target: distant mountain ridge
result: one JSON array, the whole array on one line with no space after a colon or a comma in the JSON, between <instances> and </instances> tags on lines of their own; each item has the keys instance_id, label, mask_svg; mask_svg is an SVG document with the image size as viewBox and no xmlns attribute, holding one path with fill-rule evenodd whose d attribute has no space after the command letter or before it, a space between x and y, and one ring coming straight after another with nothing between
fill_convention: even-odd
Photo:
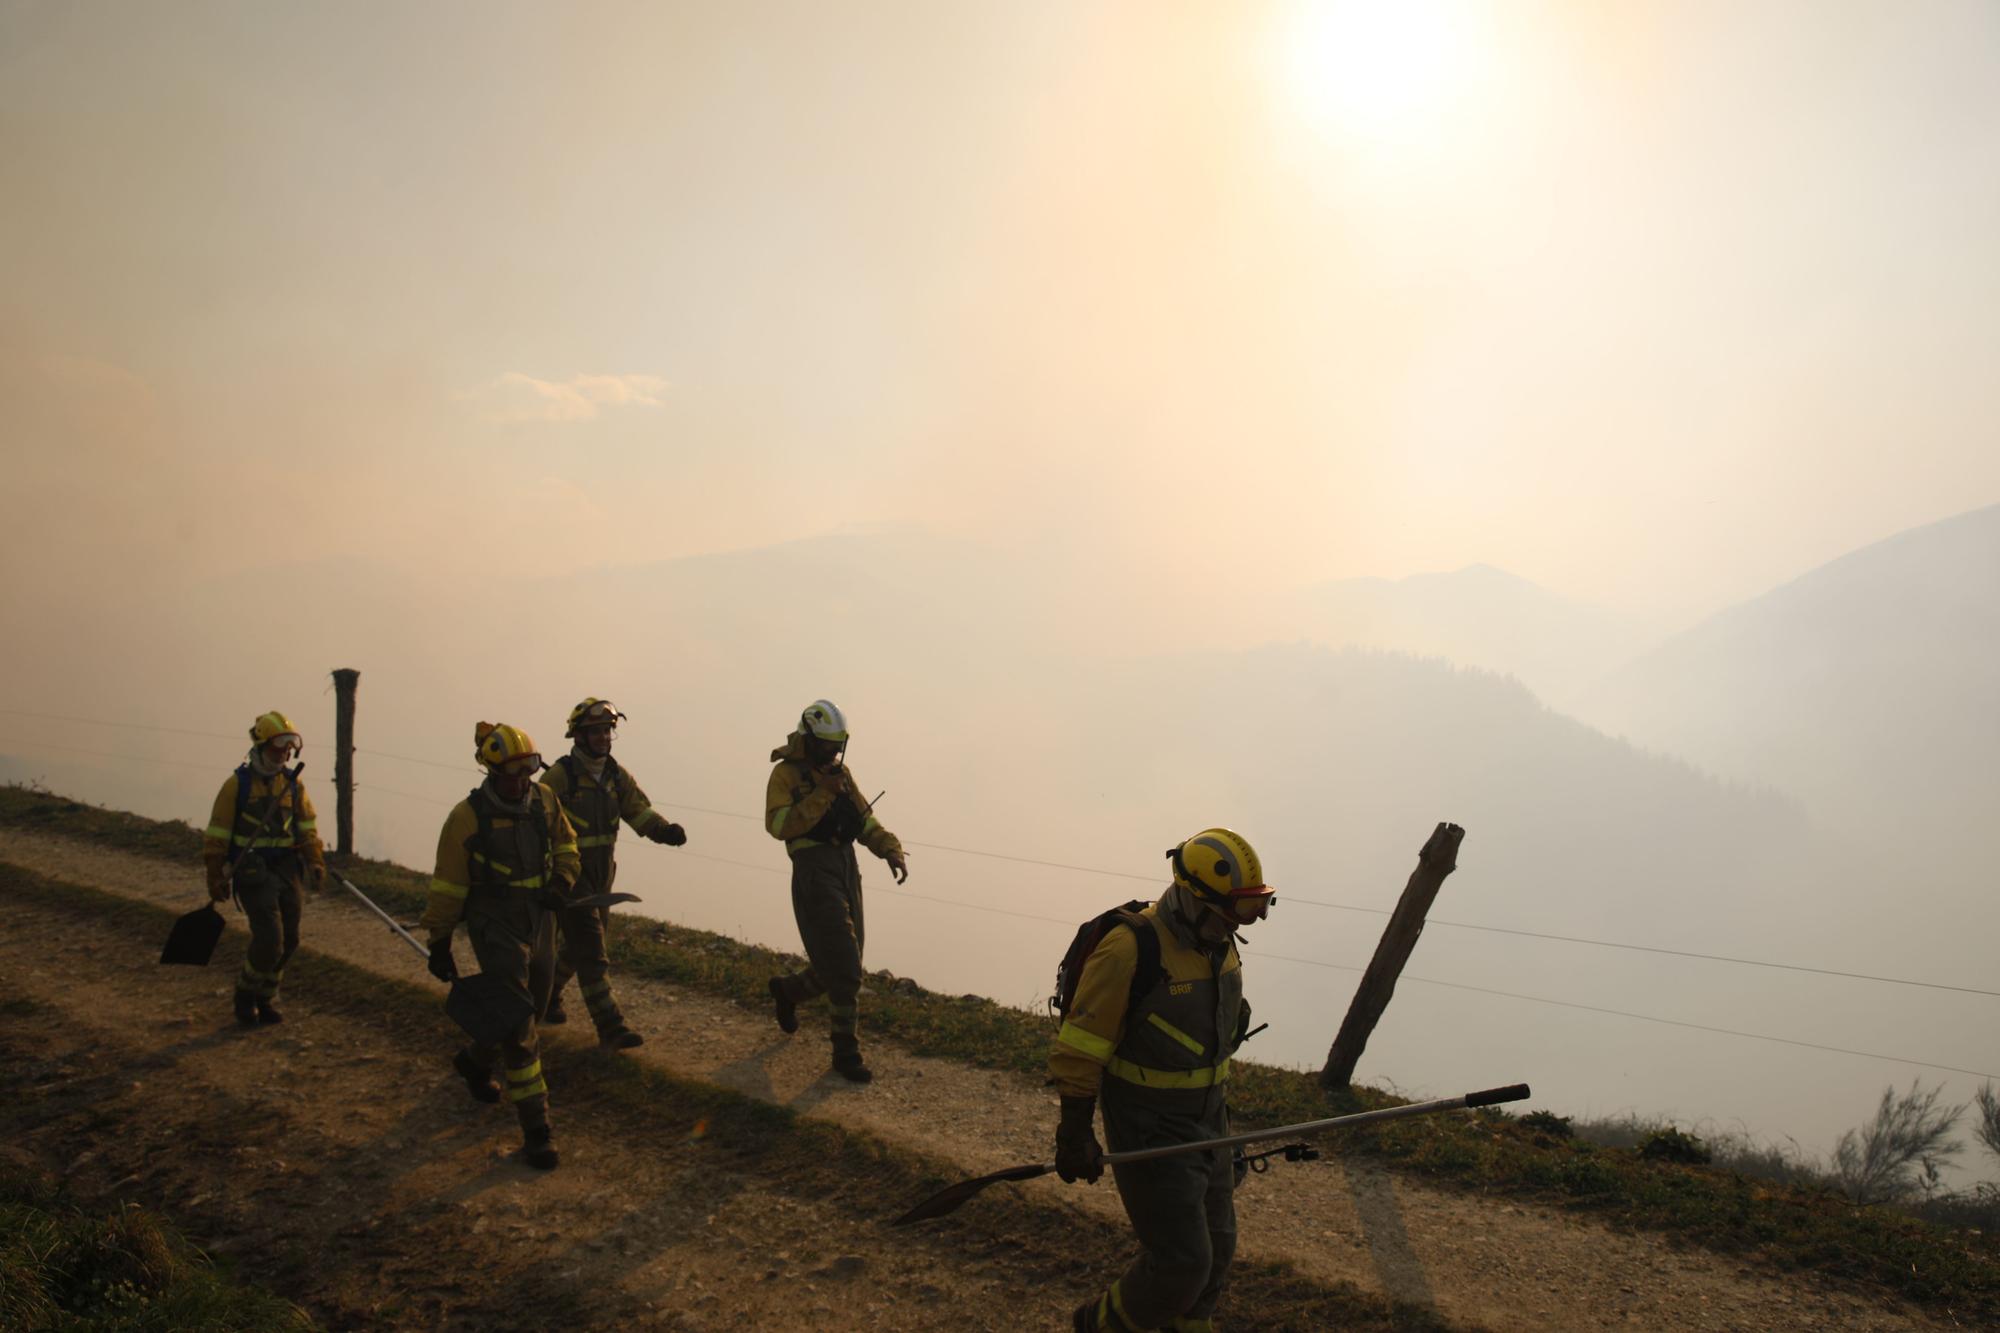
<instances>
[{"instance_id":1,"label":"distant mountain ridge","mask_svg":"<svg viewBox=\"0 0 2000 1333\"><path fill-rule=\"evenodd\" d=\"M1921 858L1923 845L1983 826L2000 792L2000 504L1897 534L1816 568L1776 589L1719 613L1607 677L1585 695L1579 714L1608 731L1687 758L1727 777L1776 785L1802 799L1821 818Z\"/></svg>"},{"instance_id":2,"label":"distant mountain ridge","mask_svg":"<svg viewBox=\"0 0 2000 1333\"><path fill-rule=\"evenodd\" d=\"M1478 562L1450 572L1424 573L1398 579L1356 578L1318 584L1301 593L1299 622L1314 639L1335 647L1350 645L1428 656L1515 677L1546 701L1566 708L1579 691L1640 651L1646 642L1640 628L1610 610L1565 598L1527 579Z\"/></svg>"}]
</instances>

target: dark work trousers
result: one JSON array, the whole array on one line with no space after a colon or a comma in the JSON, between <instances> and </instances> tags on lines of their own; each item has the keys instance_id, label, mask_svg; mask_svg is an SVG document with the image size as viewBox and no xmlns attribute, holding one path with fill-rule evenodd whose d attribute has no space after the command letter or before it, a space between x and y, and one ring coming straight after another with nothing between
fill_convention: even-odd
<instances>
[{"instance_id":1,"label":"dark work trousers","mask_svg":"<svg viewBox=\"0 0 2000 1333\"><path fill-rule=\"evenodd\" d=\"M1116 1285L1117 1302L1134 1328L1160 1328L1176 1317L1207 1318L1217 1305L1235 1249L1234 1178L1229 1149L1212 1149L1112 1167L1115 1181L1142 1251ZM1107 1143L1114 1152L1224 1136L1230 1131L1218 1095L1205 1115L1170 1112L1146 1106L1143 1093L1106 1078L1103 1102Z\"/></svg>"},{"instance_id":2,"label":"dark work trousers","mask_svg":"<svg viewBox=\"0 0 2000 1333\"><path fill-rule=\"evenodd\" d=\"M580 991L600 1037L623 1030L624 1022L608 978L609 965L607 943L609 909L601 907L570 907L555 913L560 933L560 947L550 995L557 996L572 975L577 979Z\"/></svg>"},{"instance_id":3,"label":"dark work trousers","mask_svg":"<svg viewBox=\"0 0 2000 1333\"><path fill-rule=\"evenodd\" d=\"M295 854L266 858L256 853L244 852L231 876L236 898L245 916L251 937L237 982L237 989L267 1002L275 1001L281 984L284 966L299 945L303 898L301 861Z\"/></svg>"},{"instance_id":4,"label":"dark work trousers","mask_svg":"<svg viewBox=\"0 0 2000 1333\"><path fill-rule=\"evenodd\" d=\"M830 1029L835 1039L856 1037L858 1029L858 994L862 979L862 960L865 937L861 876L853 844L849 843L812 846L792 853L792 896L795 918L810 966L779 981L795 1004L826 994L831 1011Z\"/></svg>"},{"instance_id":5,"label":"dark work trousers","mask_svg":"<svg viewBox=\"0 0 2000 1333\"><path fill-rule=\"evenodd\" d=\"M554 916L532 905L525 890L482 891L476 889L468 900L466 930L481 972L501 979L530 1002L532 1011L514 1032L497 1045L470 1044L465 1053L481 1069L502 1068L503 1086L524 1130L548 1124L548 1090L539 1058L536 1018L547 1002L554 964Z\"/></svg>"}]
</instances>

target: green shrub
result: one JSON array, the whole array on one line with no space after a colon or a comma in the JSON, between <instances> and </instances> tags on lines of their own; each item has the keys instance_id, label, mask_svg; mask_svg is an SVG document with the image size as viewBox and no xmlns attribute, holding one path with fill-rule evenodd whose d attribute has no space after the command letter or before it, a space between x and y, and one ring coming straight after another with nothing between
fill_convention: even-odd
<instances>
[{"instance_id":1,"label":"green shrub","mask_svg":"<svg viewBox=\"0 0 2000 1333\"><path fill-rule=\"evenodd\" d=\"M1639 1148L1640 1157L1649 1161L1663 1161L1694 1165L1708 1165L1713 1157L1705 1142L1670 1125L1653 1133Z\"/></svg>"}]
</instances>

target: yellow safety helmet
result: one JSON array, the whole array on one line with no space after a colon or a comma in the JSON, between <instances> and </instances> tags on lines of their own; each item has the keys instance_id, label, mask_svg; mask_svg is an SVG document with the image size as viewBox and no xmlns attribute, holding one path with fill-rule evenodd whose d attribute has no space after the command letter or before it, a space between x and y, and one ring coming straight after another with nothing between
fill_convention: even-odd
<instances>
[{"instance_id":1,"label":"yellow safety helmet","mask_svg":"<svg viewBox=\"0 0 2000 1333\"><path fill-rule=\"evenodd\" d=\"M536 772L546 766L541 761L536 745L526 733L508 724L497 724L481 721L475 727L476 759L491 772L517 766L521 760L532 761L528 772Z\"/></svg>"},{"instance_id":2,"label":"yellow safety helmet","mask_svg":"<svg viewBox=\"0 0 2000 1333\"><path fill-rule=\"evenodd\" d=\"M564 734L566 738L574 738L581 728L602 725L615 726L617 722L625 719L626 715L619 711L607 700L589 697L575 705L568 715L567 728Z\"/></svg>"},{"instance_id":3,"label":"yellow safety helmet","mask_svg":"<svg viewBox=\"0 0 2000 1333\"><path fill-rule=\"evenodd\" d=\"M262 747L286 736L290 736L294 750L302 748L302 739L298 731L281 711L271 710L257 717L248 732L255 745Z\"/></svg>"},{"instance_id":4,"label":"yellow safety helmet","mask_svg":"<svg viewBox=\"0 0 2000 1333\"><path fill-rule=\"evenodd\" d=\"M803 710L800 721L800 733L830 742L844 744L849 740L848 724L840 708L829 700L823 698L814 701Z\"/></svg>"},{"instance_id":5,"label":"yellow safety helmet","mask_svg":"<svg viewBox=\"0 0 2000 1333\"><path fill-rule=\"evenodd\" d=\"M1260 858L1245 837L1229 829L1214 827L1194 835L1166 853L1173 866L1174 882L1190 890L1196 898L1239 925L1261 920L1274 900L1274 890L1264 882Z\"/></svg>"}]
</instances>

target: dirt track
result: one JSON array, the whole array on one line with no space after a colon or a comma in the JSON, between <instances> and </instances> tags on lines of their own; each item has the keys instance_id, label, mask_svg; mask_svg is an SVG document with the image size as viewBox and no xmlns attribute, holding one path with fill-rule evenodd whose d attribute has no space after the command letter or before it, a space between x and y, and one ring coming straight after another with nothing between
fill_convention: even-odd
<instances>
[{"instance_id":1,"label":"dirt track","mask_svg":"<svg viewBox=\"0 0 2000 1333\"><path fill-rule=\"evenodd\" d=\"M815 1200L744 1174L698 1169L699 1142L677 1157L628 1150L588 1094L591 1063L605 1060L572 1024L546 1050L564 1168L547 1177L513 1164L511 1116L467 1101L444 1063L452 1044L445 1024L397 1049L340 1014L318 1014L308 986L289 987L283 1027L241 1034L228 1020L228 987L242 939L233 928L208 971L161 969L122 940L86 941L61 922L27 914L0 942L0 996L22 1010L0 1025L11 1058L35 1064L43 1158L94 1116L122 1133L68 1165L109 1190L128 1176L178 1208L216 1217L209 1248L295 1246L301 1272L312 1270L316 1234L367 1255L370 1229L398 1219L375 1265L343 1264L338 1289L314 1292L314 1309L391 1323L540 1323L499 1295L511 1281L549 1306L593 1295L566 1318L679 1327L1055 1327L1066 1308L1109 1277L1024 1251L1006 1236L970 1258L856 1223L854 1201ZM1289 1260L1301 1274L1429 1308L1451 1323L1502 1328L1901 1329L1936 1326L1921 1315L1809 1276L1773 1272L1552 1211L1427 1188L1365 1164L1278 1165L1238 1196L1243 1257ZM623 980L619 998L648 1043L636 1057L983 1171L1046 1156L1054 1098L1031 1080L871 1047L878 1082L859 1090L825 1077L825 1042L810 1028L786 1039L765 1014L678 987ZM179 910L199 900L199 869L14 828L0 828L0 862ZM420 960L340 894L308 903L306 945L385 976L428 984ZM123 1127L151 1122L213 1128L185 1167L122 1136ZM1088 1221L1118 1222L1115 1194L1040 1181L1027 1185ZM547 1246L512 1243L553 1234L577 1237L550 1271ZM247 1196L233 1183L251 1161L262 1184Z\"/></svg>"}]
</instances>

